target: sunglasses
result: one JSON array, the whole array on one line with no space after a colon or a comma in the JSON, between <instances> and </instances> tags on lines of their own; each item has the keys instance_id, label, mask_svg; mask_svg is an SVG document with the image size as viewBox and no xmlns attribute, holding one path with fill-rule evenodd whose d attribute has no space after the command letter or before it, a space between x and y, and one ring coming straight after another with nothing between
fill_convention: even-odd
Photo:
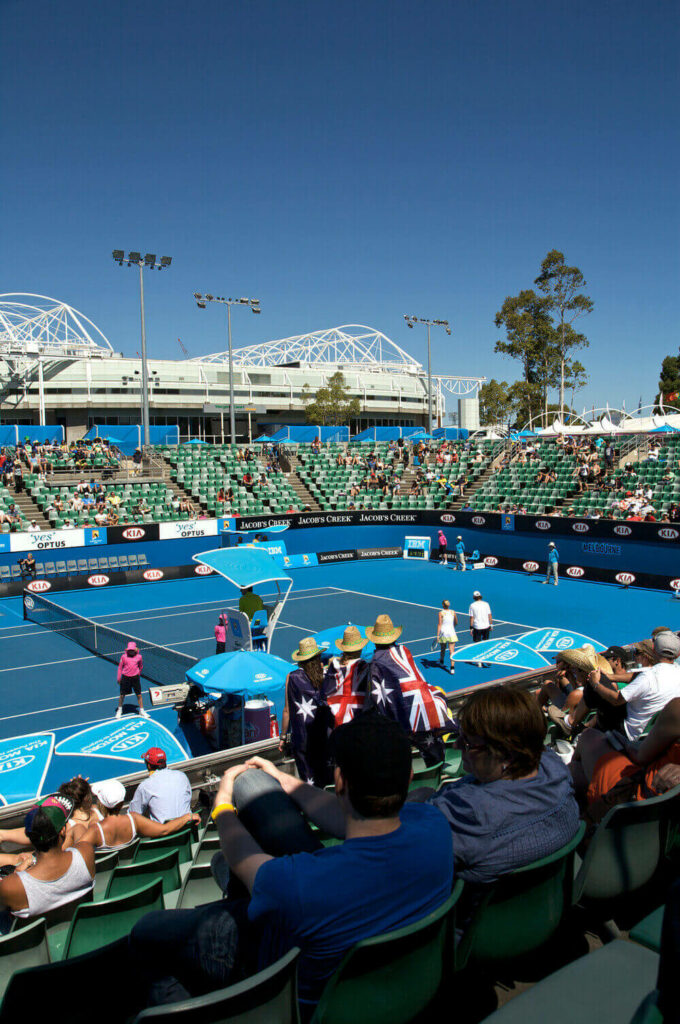
<instances>
[{"instance_id":1,"label":"sunglasses","mask_svg":"<svg viewBox=\"0 0 680 1024\"><path fill-rule=\"evenodd\" d=\"M486 749L487 744L483 742L472 743L462 732L457 736L456 745L462 752L474 752Z\"/></svg>"}]
</instances>

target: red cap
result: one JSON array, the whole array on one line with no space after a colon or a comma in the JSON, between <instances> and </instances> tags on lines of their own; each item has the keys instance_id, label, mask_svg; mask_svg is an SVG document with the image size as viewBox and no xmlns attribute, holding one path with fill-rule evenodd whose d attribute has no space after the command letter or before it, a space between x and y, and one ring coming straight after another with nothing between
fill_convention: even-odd
<instances>
[{"instance_id":1,"label":"red cap","mask_svg":"<svg viewBox=\"0 0 680 1024\"><path fill-rule=\"evenodd\" d=\"M143 756L143 759L148 767L156 769L165 767L167 762L165 751L162 748L154 747L148 749Z\"/></svg>"}]
</instances>

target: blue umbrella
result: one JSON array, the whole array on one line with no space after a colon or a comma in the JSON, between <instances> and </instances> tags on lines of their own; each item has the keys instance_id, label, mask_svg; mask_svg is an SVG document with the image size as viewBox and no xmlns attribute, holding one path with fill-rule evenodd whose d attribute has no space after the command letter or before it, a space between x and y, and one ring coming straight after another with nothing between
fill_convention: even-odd
<instances>
[{"instance_id":1,"label":"blue umbrella","mask_svg":"<svg viewBox=\"0 0 680 1024\"><path fill-rule=\"evenodd\" d=\"M284 707L286 678L291 669L291 665L276 656L257 651L235 651L202 659L186 673L187 680L198 685L209 695L218 697L228 693L240 696L244 702L264 695L275 704L279 719Z\"/></svg>"},{"instance_id":2,"label":"blue umbrella","mask_svg":"<svg viewBox=\"0 0 680 1024\"><path fill-rule=\"evenodd\" d=\"M335 641L341 639L346 628L355 623L348 623L327 628L313 635L313 637L322 651L330 656L337 655L341 653L335 645ZM374 644L369 641L360 653L360 657L367 659L371 658L375 650ZM366 639L365 627L357 626L362 638Z\"/></svg>"}]
</instances>

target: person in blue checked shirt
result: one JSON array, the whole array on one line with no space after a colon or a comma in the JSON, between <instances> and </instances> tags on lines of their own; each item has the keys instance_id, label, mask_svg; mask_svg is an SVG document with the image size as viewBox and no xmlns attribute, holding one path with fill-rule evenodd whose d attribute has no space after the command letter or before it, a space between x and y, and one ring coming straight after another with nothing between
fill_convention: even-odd
<instances>
[{"instance_id":1,"label":"person in blue checked shirt","mask_svg":"<svg viewBox=\"0 0 680 1024\"><path fill-rule=\"evenodd\" d=\"M455 547L457 567L464 571L466 570L465 551L465 544L460 535L459 534Z\"/></svg>"},{"instance_id":2,"label":"person in blue checked shirt","mask_svg":"<svg viewBox=\"0 0 680 1024\"><path fill-rule=\"evenodd\" d=\"M553 541L549 545L548 559L547 563L546 578L542 583L547 584L551 581L550 578L552 575L554 584L556 587L558 583L559 554Z\"/></svg>"}]
</instances>

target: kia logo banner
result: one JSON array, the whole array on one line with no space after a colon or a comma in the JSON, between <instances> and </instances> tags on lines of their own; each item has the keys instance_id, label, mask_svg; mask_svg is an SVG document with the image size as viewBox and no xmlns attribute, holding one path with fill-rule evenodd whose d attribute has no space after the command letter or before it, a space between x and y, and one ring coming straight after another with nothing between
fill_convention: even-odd
<instances>
[{"instance_id":1,"label":"kia logo banner","mask_svg":"<svg viewBox=\"0 0 680 1024\"><path fill-rule=\"evenodd\" d=\"M447 513L440 516L440 521L443 523L456 523L456 516L452 514Z\"/></svg>"},{"instance_id":2,"label":"kia logo banner","mask_svg":"<svg viewBox=\"0 0 680 1024\"><path fill-rule=\"evenodd\" d=\"M99 575L91 575L87 580L88 584L92 586L104 586L110 582L109 576L101 574Z\"/></svg>"},{"instance_id":3,"label":"kia logo banner","mask_svg":"<svg viewBox=\"0 0 680 1024\"><path fill-rule=\"evenodd\" d=\"M108 544L133 543L155 541L159 539L159 524L155 523L150 523L142 525L137 525L113 526L107 527L107 535L106 539Z\"/></svg>"},{"instance_id":4,"label":"kia logo banner","mask_svg":"<svg viewBox=\"0 0 680 1024\"><path fill-rule=\"evenodd\" d=\"M551 529L551 523L546 520L537 520L535 524L536 528L543 530L547 530Z\"/></svg>"},{"instance_id":5,"label":"kia logo banner","mask_svg":"<svg viewBox=\"0 0 680 1024\"><path fill-rule=\"evenodd\" d=\"M485 517L481 516L473 516L471 522L475 525L485 525L486 521Z\"/></svg>"},{"instance_id":6,"label":"kia logo banner","mask_svg":"<svg viewBox=\"0 0 680 1024\"><path fill-rule=\"evenodd\" d=\"M572 530L579 533L584 533L589 531L589 525L585 523L581 522L577 522L572 524Z\"/></svg>"},{"instance_id":7,"label":"kia logo banner","mask_svg":"<svg viewBox=\"0 0 680 1024\"><path fill-rule=\"evenodd\" d=\"M613 529L616 534L620 536L630 536L632 532L631 527L624 525L616 525Z\"/></svg>"},{"instance_id":8,"label":"kia logo banner","mask_svg":"<svg viewBox=\"0 0 680 1024\"><path fill-rule=\"evenodd\" d=\"M35 580L27 585L27 589L35 593L41 593L50 590L52 585L49 581L40 579L42 580Z\"/></svg>"},{"instance_id":9,"label":"kia logo banner","mask_svg":"<svg viewBox=\"0 0 680 1024\"><path fill-rule=\"evenodd\" d=\"M209 566L201 564L196 566L194 570L197 575L212 575L215 571Z\"/></svg>"},{"instance_id":10,"label":"kia logo banner","mask_svg":"<svg viewBox=\"0 0 680 1024\"><path fill-rule=\"evenodd\" d=\"M486 566L491 567L498 565L498 558L491 556L488 557L484 558L484 562Z\"/></svg>"},{"instance_id":11,"label":"kia logo banner","mask_svg":"<svg viewBox=\"0 0 680 1024\"><path fill-rule=\"evenodd\" d=\"M666 540L674 540L678 538L679 534L677 530L672 528L663 528L658 530L658 536Z\"/></svg>"},{"instance_id":12,"label":"kia logo banner","mask_svg":"<svg viewBox=\"0 0 680 1024\"><path fill-rule=\"evenodd\" d=\"M625 586L627 586L634 583L636 578L634 574L626 572L616 574L615 580Z\"/></svg>"},{"instance_id":13,"label":"kia logo banner","mask_svg":"<svg viewBox=\"0 0 680 1024\"><path fill-rule=\"evenodd\" d=\"M582 578L585 574L585 570L580 567L569 567L566 571L567 575L573 578Z\"/></svg>"},{"instance_id":14,"label":"kia logo banner","mask_svg":"<svg viewBox=\"0 0 680 1024\"><path fill-rule=\"evenodd\" d=\"M148 569L142 573L144 579L151 582L160 581L164 576L164 572L160 569Z\"/></svg>"},{"instance_id":15,"label":"kia logo banner","mask_svg":"<svg viewBox=\"0 0 680 1024\"><path fill-rule=\"evenodd\" d=\"M528 572L533 573L539 569L539 563L532 561L528 561L523 563L523 569Z\"/></svg>"}]
</instances>

